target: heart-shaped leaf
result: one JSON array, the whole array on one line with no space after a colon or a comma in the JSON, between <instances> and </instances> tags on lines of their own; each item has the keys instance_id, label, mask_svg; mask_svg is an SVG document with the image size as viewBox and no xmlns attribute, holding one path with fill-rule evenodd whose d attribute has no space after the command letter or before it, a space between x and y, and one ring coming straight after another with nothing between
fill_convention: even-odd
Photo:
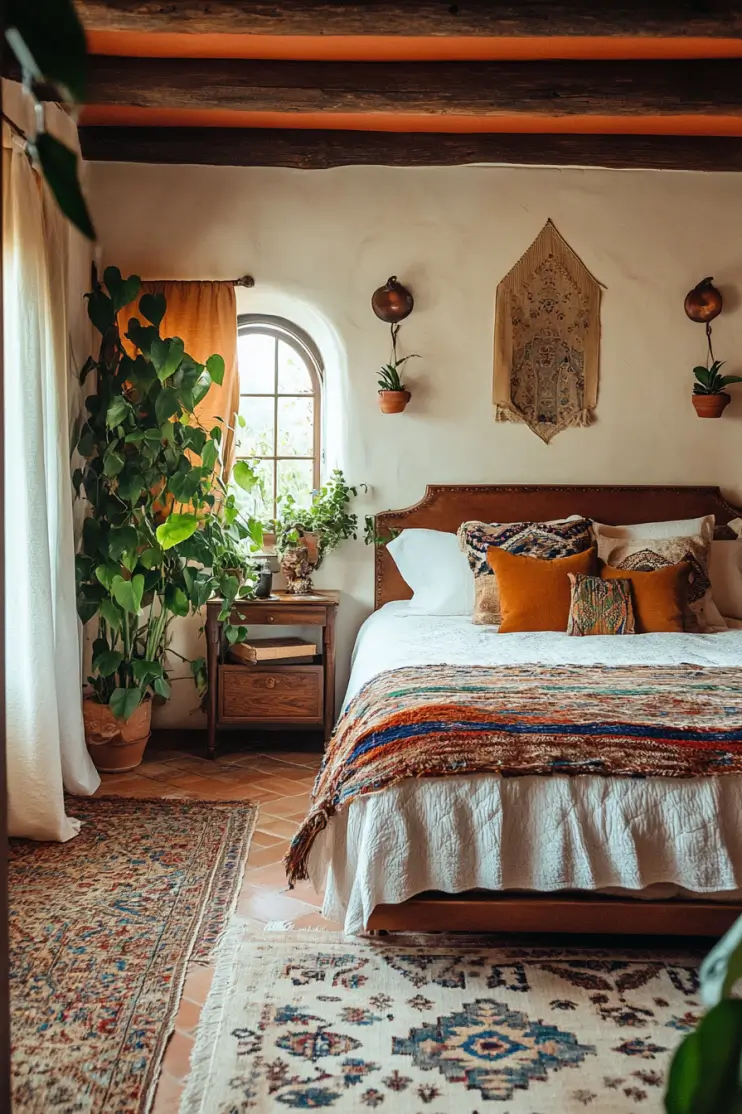
<instances>
[{"instance_id":1,"label":"heart-shaped leaf","mask_svg":"<svg viewBox=\"0 0 742 1114\"><path fill-rule=\"evenodd\" d=\"M107 451L104 457L104 475L110 478L117 476L123 470L125 462L123 457L114 451Z\"/></svg>"},{"instance_id":2,"label":"heart-shaped leaf","mask_svg":"<svg viewBox=\"0 0 742 1114\"><path fill-rule=\"evenodd\" d=\"M142 566L149 570L155 568L160 564L162 557L161 550L153 547L146 547L139 555L139 560Z\"/></svg>"},{"instance_id":3,"label":"heart-shaped leaf","mask_svg":"<svg viewBox=\"0 0 742 1114\"><path fill-rule=\"evenodd\" d=\"M165 295L161 293L156 293L146 292L141 297L139 303L139 310L143 317L156 327L159 327L164 317L167 305Z\"/></svg>"},{"instance_id":4,"label":"heart-shaped leaf","mask_svg":"<svg viewBox=\"0 0 742 1114\"><path fill-rule=\"evenodd\" d=\"M99 611L101 616L108 624L112 630L116 631L120 629L122 620L121 612L113 600L104 600L100 605Z\"/></svg>"},{"instance_id":5,"label":"heart-shaped leaf","mask_svg":"<svg viewBox=\"0 0 742 1114\"><path fill-rule=\"evenodd\" d=\"M210 472L214 467L218 459L218 447L215 441L211 439L204 444L201 454L202 464L203 468Z\"/></svg>"},{"instance_id":6,"label":"heart-shaped leaf","mask_svg":"<svg viewBox=\"0 0 742 1114\"><path fill-rule=\"evenodd\" d=\"M206 367L212 382L218 385L222 385L225 372L225 362L222 356L218 354L213 354L206 362Z\"/></svg>"},{"instance_id":7,"label":"heart-shaped leaf","mask_svg":"<svg viewBox=\"0 0 742 1114\"><path fill-rule=\"evenodd\" d=\"M137 472L130 472L119 480L117 492L119 498L124 499L132 503L137 501L143 490L143 485L141 475Z\"/></svg>"},{"instance_id":8,"label":"heart-shaped leaf","mask_svg":"<svg viewBox=\"0 0 742 1114\"><path fill-rule=\"evenodd\" d=\"M162 383L175 373L183 360L184 350L184 341L180 338L176 337L165 340L157 339L152 342L150 350L150 356L157 372L158 377Z\"/></svg>"},{"instance_id":9,"label":"heart-shaped leaf","mask_svg":"<svg viewBox=\"0 0 742 1114\"><path fill-rule=\"evenodd\" d=\"M109 429L121 425L131 412L131 407L127 400L122 396L117 396L111 402L106 412L106 424Z\"/></svg>"},{"instance_id":10,"label":"heart-shaped leaf","mask_svg":"<svg viewBox=\"0 0 742 1114\"><path fill-rule=\"evenodd\" d=\"M94 241L96 237L91 218L82 191L78 175L78 160L76 154L47 131L37 135L30 145L40 165L45 179L62 212L79 231L88 239Z\"/></svg>"},{"instance_id":11,"label":"heart-shaped leaf","mask_svg":"<svg viewBox=\"0 0 742 1114\"><path fill-rule=\"evenodd\" d=\"M153 687L155 694L165 699L169 698L171 694L171 687L168 681L163 677L159 677L154 680Z\"/></svg>"},{"instance_id":12,"label":"heart-shaped leaf","mask_svg":"<svg viewBox=\"0 0 742 1114\"><path fill-rule=\"evenodd\" d=\"M166 386L157 396L155 403L155 410L157 421L161 424L178 413L181 405L177 393L171 388Z\"/></svg>"},{"instance_id":13,"label":"heart-shaped leaf","mask_svg":"<svg viewBox=\"0 0 742 1114\"><path fill-rule=\"evenodd\" d=\"M140 610L144 591L144 576L139 574L127 581L120 577L114 579L111 590L116 601L127 613L138 614Z\"/></svg>"},{"instance_id":14,"label":"heart-shaped leaf","mask_svg":"<svg viewBox=\"0 0 742 1114\"><path fill-rule=\"evenodd\" d=\"M115 312L117 312L134 301L140 289L141 281L138 276L133 275L124 280L119 269L113 266L105 268L103 279L105 285L111 298Z\"/></svg>"},{"instance_id":15,"label":"heart-shaped leaf","mask_svg":"<svg viewBox=\"0 0 742 1114\"><path fill-rule=\"evenodd\" d=\"M138 685L145 686L156 677L161 677L163 673L163 668L161 664L155 661L144 659L133 660L131 664L132 673Z\"/></svg>"},{"instance_id":16,"label":"heart-shaped leaf","mask_svg":"<svg viewBox=\"0 0 742 1114\"><path fill-rule=\"evenodd\" d=\"M111 558L115 561L119 559L124 552L134 552L138 545L138 534L135 527L127 525L110 531L108 538L108 551Z\"/></svg>"},{"instance_id":17,"label":"heart-shaped leaf","mask_svg":"<svg viewBox=\"0 0 742 1114\"><path fill-rule=\"evenodd\" d=\"M235 483L246 492L252 491L259 481L259 477L253 468L244 459L236 462L232 471L232 477Z\"/></svg>"},{"instance_id":18,"label":"heart-shaped leaf","mask_svg":"<svg viewBox=\"0 0 742 1114\"><path fill-rule=\"evenodd\" d=\"M198 529L199 521L195 514L171 514L166 521L157 528L156 533L157 540L163 549L167 550L190 538Z\"/></svg>"},{"instance_id":19,"label":"heart-shaped leaf","mask_svg":"<svg viewBox=\"0 0 742 1114\"><path fill-rule=\"evenodd\" d=\"M110 710L116 718L122 721L126 721L132 716L139 706L144 696L144 691L136 686L128 689L118 689L114 690L109 703Z\"/></svg>"},{"instance_id":20,"label":"heart-shaped leaf","mask_svg":"<svg viewBox=\"0 0 742 1114\"><path fill-rule=\"evenodd\" d=\"M187 615L190 608L189 599L183 590L171 583L166 586L164 600L166 608L176 616L183 617Z\"/></svg>"},{"instance_id":21,"label":"heart-shaped leaf","mask_svg":"<svg viewBox=\"0 0 742 1114\"><path fill-rule=\"evenodd\" d=\"M107 650L95 656L92 662L93 669L97 671L101 677L106 678L116 672L124 658L123 652Z\"/></svg>"},{"instance_id":22,"label":"heart-shaped leaf","mask_svg":"<svg viewBox=\"0 0 742 1114\"><path fill-rule=\"evenodd\" d=\"M118 565L111 563L98 565L95 569L95 575L99 582L110 592L114 578L120 575L120 571Z\"/></svg>"}]
</instances>

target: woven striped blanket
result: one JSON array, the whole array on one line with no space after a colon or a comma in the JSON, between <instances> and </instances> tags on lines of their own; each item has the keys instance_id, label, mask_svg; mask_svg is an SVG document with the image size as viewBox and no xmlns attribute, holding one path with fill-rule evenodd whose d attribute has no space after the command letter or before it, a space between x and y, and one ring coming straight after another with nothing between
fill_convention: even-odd
<instances>
[{"instance_id":1,"label":"woven striped blanket","mask_svg":"<svg viewBox=\"0 0 742 1114\"><path fill-rule=\"evenodd\" d=\"M687 777L742 774L742 669L638 666L627 667L461 666L437 665L395 669L375 677L352 700L339 721L316 782L309 813L293 841L285 861L290 883L306 877L306 860L314 840L333 814L356 798L387 788L407 778L434 777L490 772L502 776L578 774L630 777Z\"/></svg>"}]
</instances>

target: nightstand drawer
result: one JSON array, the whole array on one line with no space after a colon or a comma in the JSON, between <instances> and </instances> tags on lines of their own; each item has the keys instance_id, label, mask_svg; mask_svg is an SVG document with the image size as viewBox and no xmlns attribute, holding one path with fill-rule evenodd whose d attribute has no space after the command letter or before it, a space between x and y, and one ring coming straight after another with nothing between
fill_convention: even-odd
<instances>
[{"instance_id":1,"label":"nightstand drawer","mask_svg":"<svg viewBox=\"0 0 742 1114\"><path fill-rule=\"evenodd\" d=\"M312 625L324 625L327 621L327 608L323 605L293 605L282 602L280 605L272 607L268 604L255 604L247 603L236 606L233 614L239 616L239 620L245 624L278 625L288 626L305 624Z\"/></svg>"},{"instance_id":2,"label":"nightstand drawer","mask_svg":"<svg viewBox=\"0 0 742 1114\"><path fill-rule=\"evenodd\" d=\"M223 665L220 669L220 720L235 722L310 722L321 723L323 718L323 667L313 665L271 667Z\"/></svg>"}]
</instances>

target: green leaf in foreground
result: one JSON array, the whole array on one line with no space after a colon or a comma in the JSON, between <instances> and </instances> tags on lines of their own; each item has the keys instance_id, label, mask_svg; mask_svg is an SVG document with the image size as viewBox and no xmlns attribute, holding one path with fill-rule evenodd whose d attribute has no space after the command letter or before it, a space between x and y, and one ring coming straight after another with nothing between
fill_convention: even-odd
<instances>
[{"instance_id":1,"label":"green leaf in foreground","mask_svg":"<svg viewBox=\"0 0 742 1114\"><path fill-rule=\"evenodd\" d=\"M70 97L79 103L85 100L87 59L85 34L72 0L6 0L4 18L7 39L18 61L38 80L46 79L55 83Z\"/></svg>"},{"instance_id":2,"label":"green leaf in foreground","mask_svg":"<svg viewBox=\"0 0 742 1114\"><path fill-rule=\"evenodd\" d=\"M156 529L156 538L163 550L167 550L190 538L198 530L199 521L195 514L171 514L166 521Z\"/></svg>"},{"instance_id":3,"label":"green leaf in foreground","mask_svg":"<svg viewBox=\"0 0 742 1114\"><path fill-rule=\"evenodd\" d=\"M62 212L79 231L89 240L95 241L96 235L82 191L78 174L78 162L76 154L49 133L42 133L36 137L31 147L41 167L45 179Z\"/></svg>"},{"instance_id":4,"label":"green leaf in foreground","mask_svg":"<svg viewBox=\"0 0 742 1114\"><path fill-rule=\"evenodd\" d=\"M253 468L244 460L240 460L235 463L232 472L232 477L235 483L246 492L252 491L259 481L257 474Z\"/></svg>"},{"instance_id":5,"label":"green leaf in foreground","mask_svg":"<svg viewBox=\"0 0 742 1114\"><path fill-rule=\"evenodd\" d=\"M218 385L222 385L225 372L225 361L221 355L215 354L208 358L206 362L206 367L209 373L212 382Z\"/></svg>"}]
</instances>

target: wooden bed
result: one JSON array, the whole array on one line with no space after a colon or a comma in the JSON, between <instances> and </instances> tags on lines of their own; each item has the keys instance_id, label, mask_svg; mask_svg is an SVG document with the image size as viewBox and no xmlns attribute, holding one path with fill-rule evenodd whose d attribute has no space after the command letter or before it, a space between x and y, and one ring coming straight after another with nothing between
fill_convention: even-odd
<instances>
[{"instance_id":1,"label":"wooden bed","mask_svg":"<svg viewBox=\"0 0 742 1114\"><path fill-rule=\"evenodd\" d=\"M474 891L456 895L426 892L398 905L378 905L367 922L369 931L442 931L598 933L720 936L742 913L742 905L683 899L647 900L563 892L553 896L530 893ZM409 508L376 515L376 533L382 539L405 528L423 528L455 532L464 520L497 522L540 521L578 514L612 525L691 518L715 514L717 538L734 536L725 526L742 512L726 501L717 486L583 486L429 485L422 500ZM378 546L375 559L375 607L412 596L385 547Z\"/></svg>"}]
</instances>

